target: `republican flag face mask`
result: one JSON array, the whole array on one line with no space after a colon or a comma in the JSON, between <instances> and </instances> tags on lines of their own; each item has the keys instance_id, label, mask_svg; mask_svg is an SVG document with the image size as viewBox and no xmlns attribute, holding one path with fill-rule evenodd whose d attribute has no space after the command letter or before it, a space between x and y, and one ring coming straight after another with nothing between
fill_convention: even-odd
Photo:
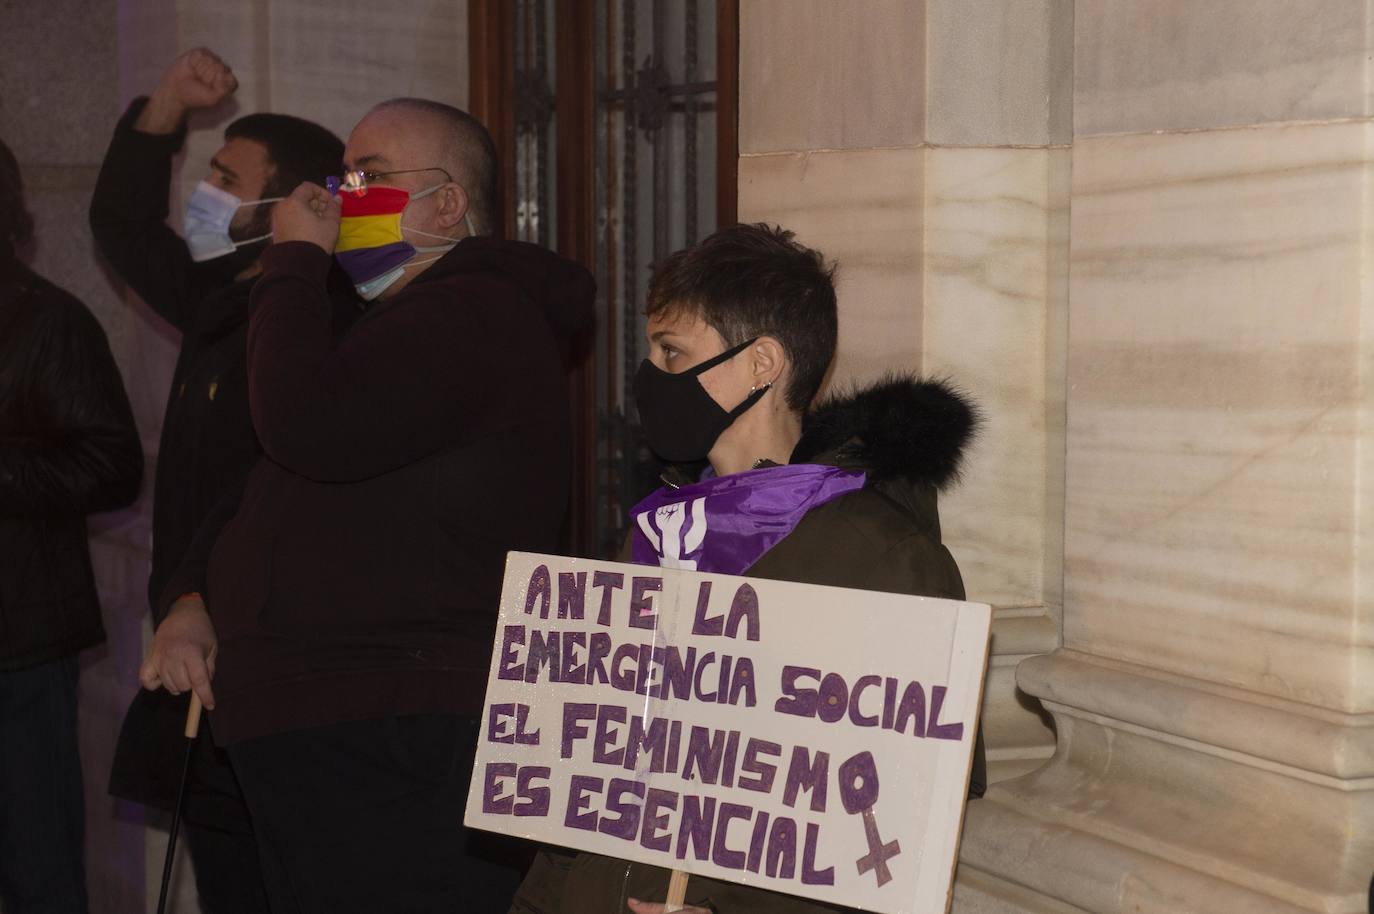
<instances>
[{"instance_id":1,"label":"republican flag face mask","mask_svg":"<svg viewBox=\"0 0 1374 914\"><path fill-rule=\"evenodd\" d=\"M402 215L409 202L430 195L444 185L438 184L414 194L399 188L371 186L362 192L339 188L342 208L339 236L335 251L337 261L353 282L358 293L365 300L374 300L403 275L406 268L432 263L456 245L458 239L401 226ZM403 230L444 240L446 244L417 246L406 240ZM419 253L431 253L437 256L418 261L413 258ZM471 219L465 216L470 235L472 231Z\"/></svg>"}]
</instances>

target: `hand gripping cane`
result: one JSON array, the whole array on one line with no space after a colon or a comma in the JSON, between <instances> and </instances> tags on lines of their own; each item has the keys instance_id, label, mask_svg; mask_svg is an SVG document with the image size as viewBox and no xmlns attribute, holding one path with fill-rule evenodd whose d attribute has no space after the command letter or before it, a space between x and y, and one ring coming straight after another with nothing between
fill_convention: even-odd
<instances>
[{"instance_id":1,"label":"hand gripping cane","mask_svg":"<svg viewBox=\"0 0 1374 914\"><path fill-rule=\"evenodd\" d=\"M190 701L184 731L187 740L182 772L179 784L173 818L170 827L169 837L161 882L157 914L164 914L175 852L176 843L183 808L187 778L199 729L202 712L202 704L199 696L193 691L190 696Z\"/></svg>"}]
</instances>

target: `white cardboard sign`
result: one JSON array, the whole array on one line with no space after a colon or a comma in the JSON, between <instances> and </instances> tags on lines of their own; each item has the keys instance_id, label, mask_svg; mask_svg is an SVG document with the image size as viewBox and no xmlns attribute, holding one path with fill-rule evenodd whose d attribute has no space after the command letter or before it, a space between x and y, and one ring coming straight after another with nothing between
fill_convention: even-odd
<instances>
[{"instance_id":1,"label":"white cardboard sign","mask_svg":"<svg viewBox=\"0 0 1374 914\"><path fill-rule=\"evenodd\" d=\"M972 756L991 619L988 605L564 557L512 552L508 558L482 728L465 818L470 826L888 914L947 909Z\"/></svg>"}]
</instances>

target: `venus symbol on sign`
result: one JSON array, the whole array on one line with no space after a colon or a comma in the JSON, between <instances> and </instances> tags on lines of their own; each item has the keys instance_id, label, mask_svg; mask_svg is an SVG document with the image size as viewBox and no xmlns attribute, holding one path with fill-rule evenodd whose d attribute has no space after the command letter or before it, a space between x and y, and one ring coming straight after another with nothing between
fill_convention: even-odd
<instances>
[{"instance_id":1,"label":"venus symbol on sign","mask_svg":"<svg viewBox=\"0 0 1374 914\"><path fill-rule=\"evenodd\" d=\"M879 792L879 780L875 761L871 752L866 751L850 757L839 769L839 786L844 809L851 815L862 814L869 853L856 860L857 870L860 875L873 871L879 887L891 881L892 877L887 861L901 853L899 841L884 842L879 834L874 808Z\"/></svg>"}]
</instances>

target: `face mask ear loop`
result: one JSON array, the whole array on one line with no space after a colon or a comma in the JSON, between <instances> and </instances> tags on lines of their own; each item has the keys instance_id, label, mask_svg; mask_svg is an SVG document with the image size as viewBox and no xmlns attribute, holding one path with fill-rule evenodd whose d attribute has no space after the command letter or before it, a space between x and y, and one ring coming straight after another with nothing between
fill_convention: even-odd
<instances>
[{"instance_id":1,"label":"face mask ear loop","mask_svg":"<svg viewBox=\"0 0 1374 914\"><path fill-rule=\"evenodd\" d=\"M469 211L465 211L464 218L469 237L476 237L478 234L476 230ZM439 184L420 192L416 194L410 195L409 200L413 201L433 193L445 185ZM431 236L434 237L448 237L446 236ZM411 231L419 231L412 228Z\"/></svg>"},{"instance_id":2,"label":"face mask ear loop","mask_svg":"<svg viewBox=\"0 0 1374 914\"><path fill-rule=\"evenodd\" d=\"M234 242L235 249L273 238L272 233L268 233L249 239ZM280 202L286 199L285 197L275 197L271 198L265 198L260 200L243 202L239 204L239 208L271 203Z\"/></svg>"},{"instance_id":3,"label":"face mask ear loop","mask_svg":"<svg viewBox=\"0 0 1374 914\"><path fill-rule=\"evenodd\" d=\"M272 233L270 232L253 238L235 242L235 249L272 238Z\"/></svg>"},{"instance_id":4,"label":"face mask ear loop","mask_svg":"<svg viewBox=\"0 0 1374 914\"><path fill-rule=\"evenodd\" d=\"M445 246L417 246L416 250L420 252L429 252L448 249L461 240L448 236L441 235L406 226L400 226L403 230L433 238L439 238L451 243ZM417 200L434 193L445 185L438 184L417 193L409 195L407 203ZM469 213L465 211L464 219L470 238L477 235Z\"/></svg>"},{"instance_id":5,"label":"face mask ear loop","mask_svg":"<svg viewBox=\"0 0 1374 914\"><path fill-rule=\"evenodd\" d=\"M409 261L401 265L401 269L407 269L413 267L424 265L435 262L443 258L440 257L433 257L423 260L415 260ZM433 249L417 248L417 251L431 250Z\"/></svg>"},{"instance_id":6,"label":"face mask ear loop","mask_svg":"<svg viewBox=\"0 0 1374 914\"><path fill-rule=\"evenodd\" d=\"M422 246L415 246L416 250L420 252L432 252L438 250L446 250L452 247L462 240L448 236L432 233L412 227L404 226L400 226L401 230L429 237L441 239L449 243L444 245Z\"/></svg>"},{"instance_id":7,"label":"face mask ear loop","mask_svg":"<svg viewBox=\"0 0 1374 914\"><path fill-rule=\"evenodd\" d=\"M755 337L727 349L718 355L706 360L691 368L685 370L682 374L696 377L736 356L759 338Z\"/></svg>"}]
</instances>

